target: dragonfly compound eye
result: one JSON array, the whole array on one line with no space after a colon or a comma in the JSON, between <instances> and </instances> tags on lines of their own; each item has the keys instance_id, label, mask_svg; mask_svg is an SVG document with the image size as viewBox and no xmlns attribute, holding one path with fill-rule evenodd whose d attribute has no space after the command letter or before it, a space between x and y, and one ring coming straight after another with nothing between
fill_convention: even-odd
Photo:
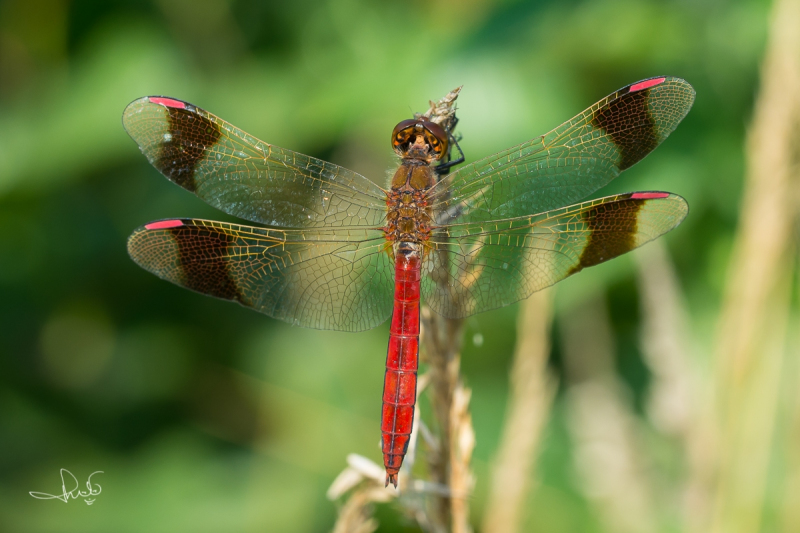
<instances>
[{"instance_id":1,"label":"dragonfly compound eye","mask_svg":"<svg viewBox=\"0 0 800 533\"><path fill-rule=\"evenodd\" d=\"M435 154L439 157L447 153L448 141L447 133L445 131L441 126L433 122L432 122L426 120L421 123L427 132L426 139Z\"/></svg>"},{"instance_id":2,"label":"dragonfly compound eye","mask_svg":"<svg viewBox=\"0 0 800 533\"><path fill-rule=\"evenodd\" d=\"M437 124L429 121L424 117L421 119L410 119L400 122L394 129L392 135L392 146L396 153L402 157L406 156L410 146L415 140L418 135L423 136L424 140L430 147L430 155L437 159L447 152L447 135L443 128Z\"/></svg>"},{"instance_id":3,"label":"dragonfly compound eye","mask_svg":"<svg viewBox=\"0 0 800 533\"><path fill-rule=\"evenodd\" d=\"M395 126L392 135L392 146L396 153L401 156L404 156L412 139L412 135L418 123L417 119L408 119L401 122Z\"/></svg>"}]
</instances>

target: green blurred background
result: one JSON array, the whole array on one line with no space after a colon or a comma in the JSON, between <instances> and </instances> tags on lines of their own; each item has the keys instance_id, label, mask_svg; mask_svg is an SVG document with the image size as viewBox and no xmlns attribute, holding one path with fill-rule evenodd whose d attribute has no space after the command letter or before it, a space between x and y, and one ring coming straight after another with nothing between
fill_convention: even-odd
<instances>
[{"instance_id":1,"label":"green blurred background","mask_svg":"<svg viewBox=\"0 0 800 533\"><path fill-rule=\"evenodd\" d=\"M353 334L298 329L237 306L182 290L139 269L127 256L124 242L133 228L157 218L192 217L232 220L158 175L120 125L123 108L142 95L168 95L197 104L266 141L346 166L382 183L394 161L388 138L393 125L460 85L459 125L468 162L546 132L612 91L643 78L664 74L686 78L698 91L695 106L677 131L652 155L597 194L656 188L682 194L692 207L686 222L666 238L691 314L693 357L708 358L740 203L745 132L757 88L769 3L761 0L592 1L434 0L377 3L360 0L265 2L254 0L3 0L0 9L0 530L20 532L329 531L337 513L324 494L352 451L379 462L379 406L388 326ZM503 421L518 305L468 319L462 369L470 386L476 435L473 522L480 523L489 469ZM640 349L640 313L634 261L626 256L569 279L556 289L555 332L580 302L599 296L606 303L615 339L617 372L630 391L635 413L644 420L644 400L651 378ZM526 530L554 532L606 530L578 485L561 389L542 443L538 487L530 497ZM103 491L94 505L34 500L27 491L58 492L60 467L69 469L81 482L95 469ZM651 432L665 479L681 475L670 440ZM389 506L378 507L382 531L414 531L414 525ZM562 376L559 336L555 335L551 367Z\"/></svg>"}]
</instances>

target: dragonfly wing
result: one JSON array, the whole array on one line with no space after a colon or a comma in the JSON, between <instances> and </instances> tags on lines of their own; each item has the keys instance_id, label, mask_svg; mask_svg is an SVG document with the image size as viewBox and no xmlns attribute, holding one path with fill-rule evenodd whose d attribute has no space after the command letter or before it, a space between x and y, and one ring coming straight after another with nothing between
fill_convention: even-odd
<instances>
[{"instance_id":1,"label":"dragonfly wing","mask_svg":"<svg viewBox=\"0 0 800 533\"><path fill-rule=\"evenodd\" d=\"M382 189L359 174L336 165L263 142L210 113L191 104L170 98L149 96L138 99L128 105L123 114L123 125L153 166L173 182L192 192L211 205L229 214L269 226L284 227L311 227L382 226L386 214L385 195Z\"/></svg>"},{"instance_id":2,"label":"dragonfly wing","mask_svg":"<svg viewBox=\"0 0 800 533\"><path fill-rule=\"evenodd\" d=\"M524 216L557 208L577 201L591 194L643 158L661 143L677 126L691 108L695 95L694 89L684 80L672 77L658 77L632 84L615 92L545 135L478 161L462 168L437 184L430 192L438 224L478 222Z\"/></svg>"},{"instance_id":3,"label":"dragonfly wing","mask_svg":"<svg viewBox=\"0 0 800 533\"><path fill-rule=\"evenodd\" d=\"M153 222L135 230L128 240L128 253L138 265L164 279L204 294L235 301L273 317L303 327L349 331L361 331L378 325L390 317L393 301L393 268L391 256L385 252L385 237L381 231L366 229L296 231L259 228L197 219L181 219Z\"/></svg>"},{"instance_id":4,"label":"dragonfly wing","mask_svg":"<svg viewBox=\"0 0 800 533\"><path fill-rule=\"evenodd\" d=\"M688 206L682 197L668 193L640 192L607 197L532 216L481 223L455 225L435 230L430 237L421 288L424 300L435 311L449 318L461 318L516 302L585 268L610 260L654 239L676 227L688 213Z\"/></svg>"}]
</instances>

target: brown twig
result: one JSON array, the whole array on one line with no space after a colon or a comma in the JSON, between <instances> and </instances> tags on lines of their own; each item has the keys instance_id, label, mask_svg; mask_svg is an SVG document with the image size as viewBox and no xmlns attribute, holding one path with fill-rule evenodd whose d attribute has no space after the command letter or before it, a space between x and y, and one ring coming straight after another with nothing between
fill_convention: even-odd
<instances>
[{"instance_id":1,"label":"brown twig","mask_svg":"<svg viewBox=\"0 0 800 533\"><path fill-rule=\"evenodd\" d=\"M447 319L425 308L422 314L422 332L421 343L424 348L424 359L428 364L431 377L429 395L436 424L438 443L438 453L428 453L431 481L449 487L451 491L460 494L463 499L471 487L451 485L451 465L454 449L459 444L453 438L455 425L451 418L456 391L463 386L460 377L460 351L463 328L462 321ZM469 512L465 502L456 506L460 516L453 516L453 499L447 495L433 495L432 521L440 531L450 531L452 523L464 521L464 514ZM462 482L467 480L463 478L458 479ZM469 422L461 419L460 423Z\"/></svg>"},{"instance_id":2,"label":"brown twig","mask_svg":"<svg viewBox=\"0 0 800 533\"><path fill-rule=\"evenodd\" d=\"M437 102L429 101L430 107L425 113L418 113L414 115L419 118L423 116L440 125L447 131L452 133L455 126L455 114L456 110L455 103L463 86L459 86Z\"/></svg>"},{"instance_id":3,"label":"brown twig","mask_svg":"<svg viewBox=\"0 0 800 533\"><path fill-rule=\"evenodd\" d=\"M451 407L450 420L451 449L450 454L450 478L452 529L453 533L468 533L472 531L469 519L469 499L474 483L474 479L471 469L471 460L475 442L475 437L469 407L471 391L463 385L463 382L459 379L454 390Z\"/></svg>"},{"instance_id":4,"label":"brown twig","mask_svg":"<svg viewBox=\"0 0 800 533\"><path fill-rule=\"evenodd\" d=\"M450 493L433 495L431 521L438 531L452 531L456 533L466 533L470 532L468 497L471 493L473 481L470 466L474 437L469 410L470 391L464 387L460 372L460 352L463 334L463 320L444 318L424 307L421 317L421 340L423 360L429 364L430 383L429 394L438 433L438 448L429 450L428 458L432 483L447 487ZM455 124L455 103L461 88L459 87L448 94L437 103L432 102L425 116L443 125L451 135ZM444 271L448 271L449 257L445 251L431 251L440 254L438 261ZM443 276L436 280L442 291L451 291L450 280Z\"/></svg>"},{"instance_id":5,"label":"brown twig","mask_svg":"<svg viewBox=\"0 0 800 533\"><path fill-rule=\"evenodd\" d=\"M334 481L328 491L327 497L332 500L337 500L344 494L352 490L351 494L341 507L332 533L371 533L378 529L378 523L372 516L375 502L387 502L396 496L396 492L385 490L382 484L385 474L382 468L368 459L351 453L348 457L348 466Z\"/></svg>"},{"instance_id":6,"label":"brown twig","mask_svg":"<svg viewBox=\"0 0 800 533\"><path fill-rule=\"evenodd\" d=\"M339 512L339 517L334 528L333 533L371 533L377 530L378 526L377 520L372 517L374 503L384 497L375 486L369 488L361 489L354 492L341 508Z\"/></svg>"}]
</instances>

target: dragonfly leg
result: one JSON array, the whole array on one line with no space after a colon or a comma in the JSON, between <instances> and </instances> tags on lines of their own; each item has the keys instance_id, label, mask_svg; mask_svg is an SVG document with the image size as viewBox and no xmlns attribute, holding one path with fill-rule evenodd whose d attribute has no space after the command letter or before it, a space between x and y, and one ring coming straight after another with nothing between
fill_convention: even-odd
<instances>
[{"instance_id":1,"label":"dragonfly leg","mask_svg":"<svg viewBox=\"0 0 800 533\"><path fill-rule=\"evenodd\" d=\"M455 137L451 133L450 135L451 141L457 148L460 155L458 159L446 162L441 163L435 166L434 170L438 176L447 174L452 167L462 163L466 160L463 152Z\"/></svg>"}]
</instances>

